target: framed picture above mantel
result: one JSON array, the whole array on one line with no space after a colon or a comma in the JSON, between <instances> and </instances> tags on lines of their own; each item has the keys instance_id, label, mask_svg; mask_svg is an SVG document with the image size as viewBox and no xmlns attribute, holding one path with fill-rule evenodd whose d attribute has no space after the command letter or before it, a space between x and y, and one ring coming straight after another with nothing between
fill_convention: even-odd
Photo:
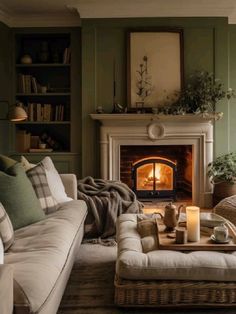
<instances>
[{"instance_id":1,"label":"framed picture above mantel","mask_svg":"<svg viewBox=\"0 0 236 314\"><path fill-rule=\"evenodd\" d=\"M148 29L136 30L137 29L128 31L127 37L127 92L128 104L131 109L146 108L156 108L171 104L175 102L183 85L183 33L182 29Z\"/></svg>"}]
</instances>

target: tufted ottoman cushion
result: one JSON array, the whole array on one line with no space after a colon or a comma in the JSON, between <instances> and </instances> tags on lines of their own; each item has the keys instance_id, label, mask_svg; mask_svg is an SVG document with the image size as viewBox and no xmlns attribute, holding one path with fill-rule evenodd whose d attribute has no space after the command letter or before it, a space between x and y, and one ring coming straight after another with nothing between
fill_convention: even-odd
<instances>
[{"instance_id":1,"label":"tufted ottoman cushion","mask_svg":"<svg viewBox=\"0 0 236 314\"><path fill-rule=\"evenodd\" d=\"M185 251L185 252L165 250L154 250L144 254L140 235L137 230L137 227L139 215L133 214L123 214L118 218L117 228L118 255L116 265L116 277L115 284L116 288L115 299L116 304L122 306L149 306L198 304L200 307L205 305L210 306L216 303L227 305L236 303L236 252L227 253L214 251Z\"/></svg>"},{"instance_id":2,"label":"tufted ottoman cushion","mask_svg":"<svg viewBox=\"0 0 236 314\"><path fill-rule=\"evenodd\" d=\"M116 272L120 277L128 279L134 279L151 280L155 279L182 280L206 280L229 281L236 280L236 252L227 253L214 251L195 251L185 252L165 250L155 250L147 253L143 253L141 238L137 230L137 225L138 215L132 214L124 214L119 217L117 229L118 255L116 266Z\"/></svg>"}]
</instances>

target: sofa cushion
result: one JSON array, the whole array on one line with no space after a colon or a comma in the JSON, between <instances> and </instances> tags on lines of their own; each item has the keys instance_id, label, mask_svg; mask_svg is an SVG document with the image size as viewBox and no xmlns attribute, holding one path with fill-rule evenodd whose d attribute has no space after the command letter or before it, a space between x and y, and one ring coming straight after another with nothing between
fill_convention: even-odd
<instances>
[{"instance_id":1,"label":"sofa cushion","mask_svg":"<svg viewBox=\"0 0 236 314\"><path fill-rule=\"evenodd\" d=\"M116 266L116 272L119 277L127 279L144 280L187 280L222 281L236 281L236 252L228 253L213 251L195 251L185 252L165 250L156 250L146 253L143 252L140 234L137 232L138 215L132 214L124 214L119 217L117 228L118 256Z\"/></svg>"},{"instance_id":2,"label":"sofa cushion","mask_svg":"<svg viewBox=\"0 0 236 314\"><path fill-rule=\"evenodd\" d=\"M2 239L0 237L0 265L3 264L4 264L4 247Z\"/></svg>"},{"instance_id":3,"label":"sofa cushion","mask_svg":"<svg viewBox=\"0 0 236 314\"><path fill-rule=\"evenodd\" d=\"M36 166L36 164L31 163L23 156L22 155L20 160L22 167L23 165L24 170L26 171Z\"/></svg>"},{"instance_id":4,"label":"sofa cushion","mask_svg":"<svg viewBox=\"0 0 236 314\"><path fill-rule=\"evenodd\" d=\"M47 156L39 163L43 166L46 173L47 180L51 193L55 200L59 203L61 203L73 200L72 198L67 196L62 180L57 170L54 165L53 161L52 160L49 156ZM26 171L36 166L36 164L33 164L28 161L24 156L21 156L21 163L25 170Z\"/></svg>"},{"instance_id":5,"label":"sofa cushion","mask_svg":"<svg viewBox=\"0 0 236 314\"><path fill-rule=\"evenodd\" d=\"M16 161L6 156L2 155L0 155L0 171L6 172L7 169L11 167L17 163Z\"/></svg>"},{"instance_id":6,"label":"sofa cushion","mask_svg":"<svg viewBox=\"0 0 236 314\"><path fill-rule=\"evenodd\" d=\"M55 167L51 158L47 156L41 162L45 170L47 178L48 183L52 194L55 200L59 203L67 202L72 200L72 198L68 197L65 191L65 188L63 184L60 176L58 172Z\"/></svg>"},{"instance_id":7,"label":"sofa cushion","mask_svg":"<svg viewBox=\"0 0 236 314\"><path fill-rule=\"evenodd\" d=\"M14 303L23 306L29 307L32 313L37 312L45 302L54 288L66 262L71 247L76 236L79 231L83 231L83 224L87 211L86 204L82 201L72 201L63 204L56 213L49 215L44 220L16 231L15 234L15 241L6 255L5 259L5 263L14 265L15 295Z\"/></svg>"},{"instance_id":8,"label":"sofa cushion","mask_svg":"<svg viewBox=\"0 0 236 314\"><path fill-rule=\"evenodd\" d=\"M59 205L52 195L51 191L49 187L47 179L45 170L41 163L39 163L34 167L28 170L26 173L31 182L37 196L40 202L42 210L43 209L46 215L52 213L57 210Z\"/></svg>"},{"instance_id":9,"label":"sofa cushion","mask_svg":"<svg viewBox=\"0 0 236 314\"><path fill-rule=\"evenodd\" d=\"M44 218L45 216L30 181L26 175L24 170L20 163L17 162L4 156L0 155L0 200L9 216L12 223L14 229L20 228L38 221Z\"/></svg>"},{"instance_id":10,"label":"sofa cushion","mask_svg":"<svg viewBox=\"0 0 236 314\"><path fill-rule=\"evenodd\" d=\"M1 202L0 205L0 238L2 239L4 247L4 251L7 251L14 241L14 232L12 224Z\"/></svg>"}]
</instances>

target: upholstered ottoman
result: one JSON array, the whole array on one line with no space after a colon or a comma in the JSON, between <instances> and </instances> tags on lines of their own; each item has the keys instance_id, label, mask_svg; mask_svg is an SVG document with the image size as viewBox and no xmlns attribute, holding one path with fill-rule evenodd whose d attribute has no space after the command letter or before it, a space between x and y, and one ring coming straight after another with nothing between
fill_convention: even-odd
<instances>
[{"instance_id":1,"label":"upholstered ottoman","mask_svg":"<svg viewBox=\"0 0 236 314\"><path fill-rule=\"evenodd\" d=\"M173 306L197 306L202 307L215 306L236 306L236 252L198 251L187 251L183 252L157 249L144 253L143 248L143 242L137 228L140 215L132 214L123 214L118 218L117 228L118 256L116 264L115 293L115 303L120 306L160 306L164 307ZM155 234L153 234L154 239L152 243L155 243Z\"/></svg>"}]
</instances>

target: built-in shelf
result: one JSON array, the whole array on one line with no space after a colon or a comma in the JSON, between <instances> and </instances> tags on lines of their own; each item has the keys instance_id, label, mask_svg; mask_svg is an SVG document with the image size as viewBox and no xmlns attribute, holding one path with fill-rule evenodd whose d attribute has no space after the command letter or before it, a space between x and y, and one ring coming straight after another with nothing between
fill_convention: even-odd
<instances>
[{"instance_id":1,"label":"built-in shelf","mask_svg":"<svg viewBox=\"0 0 236 314\"><path fill-rule=\"evenodd\" d=\"M60 151L56 152L58 151L46 152L41 151L33 153L27 152L21 152L23 153L15 152L11 153L16 156L20 156L25 155L23 156L39 155L65 155L63 154L69 155L67 154L72 155L76 155L72 153L71 153L68 151Z\"/></svg>"},{"instance_id":2,"label":"built-in shelf","mask_svg":"<svg viewBox=\"0 0 236 314\"><path fill-rule=\"evenodd\" d=\"M63 67L67 68L70 67L70 64L56 63L33 63L29 64L16 64L16 67L24 68L27 67Z\"/></svg>"},{"instance_id":3,"label":"built-in shelf","mask_svg":"<svg viewBox=\"0 0 236 314\"><path fill-rule=\"evenodd\" d=\"M16 96L35 96L39 97L38 96L42 97L55 96L69 96L72 94L70 93L55 93L51 92L53 93L27 93L29 94L23 93L16 93Z\"/></svg>"},{"instance_id":4,"label":"built-in shelf","mask_svg":"<svg viewBox=\"0 0 236 314\"><path fill-rule=\"evenodd\" d=\"M47 155L51 156L58 170L63 173L72 173L81 174L81 158L79 155L81 152L81 86L81 28L62 28L58 27L54 28L28 28L14 29L14 50L12 54L14 64L12 77L13 91L13 103L20 103L26 111L28 116L28 120L10 123L11 133L12 135L10 153L12 157L16 156L19 161L22 154L27 156L28 160L33 163L37 163ZM53 149L53 151L30 151L30 149L38 149L40 142L46 143L48 149ZM25 55L29 55L31 59L32 63L26 64L21 63Z\"/></svg>"},{"instance_id":5,"label":"built-in shelf","mask_svg":"<svg viewBox=\"0 0 236 314\"><path fill-rule=\"evenodd\" d=\"M81 155L77 153L72 153L68 151L53 151L51 152L34 152L36 153L28 152L11 152L11 155L20 156L24 155L25 156L40 155L44 154L42 155L59 155L57 156L64 155L77 156Z\"/></svg>"},{"instance_id":6,"label":"built-in shelf","mask_svg":"<svg viewBox=\"0 0 236 314\"><path fill-rule=\"evenodd\" d=\"M22 121L18 122L12 122L16 124L21 124L25 125L30 124L44 124L42 125L47 124L69 124L72 122L68 121Z\"/></svg>"}]
</instances>

